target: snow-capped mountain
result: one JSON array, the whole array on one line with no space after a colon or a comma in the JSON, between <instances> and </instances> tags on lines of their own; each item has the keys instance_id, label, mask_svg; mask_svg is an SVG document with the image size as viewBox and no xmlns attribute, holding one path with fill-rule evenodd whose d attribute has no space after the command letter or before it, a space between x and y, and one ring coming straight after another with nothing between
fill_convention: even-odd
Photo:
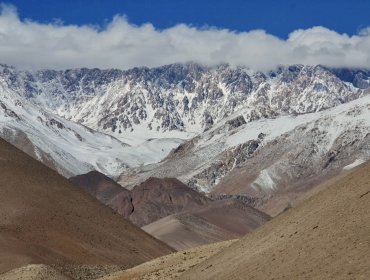
<instances>
[{"instance_id":1,"label":"snow-capped mountain","mask_svg":"<svg viewBox=\"0 0 370 280\"><path fill-rule=\"evenodd\" d=\"M264 117L272 117L284 114L298 114L314 112L330 108L357 98L363 93L362 87L369 81L364 78L368 73L364 76L356 72L348 74L318 66L298 66L283 67L267 73L256 72L249 69L235 68L224 65L212 68L203 67L196 64L175 64L152 69L138 68L126 71L115 70L83 69L60 71L20 71L4 66L0 75L7 80L9 87L32 102L69 120L80 123L92 129L112 135L130 144L150 138L174 137L189 138L202 132L226 117L243 108L250 108L245 121L249 121ZM355 77L352 81L347 76ZM347 77L342 81L340 77Z\"/></svg>"},{"instance_id":2,"label":"snow-capped mountain","mask_svg":"<svg viewBox=\"0 0 370 280\"><path fill-rule=\"evenodd\" d=\"M358 69L329 69L322 66L284 66L264 73L245 68L236 68L225 65L214 67L204 67L194 63L169 65L157 68L135 68L127 71L90 69L24 71L2 65L0 71L1 136L22 147L36 157L52 165L66 176L79 174L94 169L113 177L123 173L121 179L124 184L135 183L149 174L178 177L192 186L209 191L231 172L252 158L263 147L273 146L286 133L292 133L302 125L315 121L322 122L328 116L335 119L335 110L341 108L349 111L356 102L364 102L364 97L369 93L370 71ZM178 148L163 163L157 164L174 148ZM361 117L350 117L352 126ZM338 129L329 122L330 129ZM254 185L258 188L258 180Z\"/></svg>"},{"instance_id":3,"label":"snow-capped mountain","mask_svg":"<svg viewBox=\"0 0 370 280\"><path fill-rule=\"evenodd\" d=\"M358 99L323 111L297 115L288 115L267 119L262 119L246 123L244 117L249 110L241 110L236 114L227 118L204 133L183 144L169 155L165 160L160 163L135 169L122 175L120 182L134 184L151 176L158 177L176 177L190 185L207 193L228 194L243 194L255 196L261 196L268 195L282 188L290 188L293 184L306 183L310 181L320 182L326 176L334 175L344 168L349 168L366 161L370 159L370 95L366 95Z\"/></svg>"},{"instance_id":4,"label":"snow-capped mountain","mask_svg":"<svg viewBox=\"0 0 370 280\"><path fill-rule=\"evenodd\" d=\"M1 75L0 80L0 136L67 177L88 172L92 170L96 170L114 177L122 173L125 169L151 163L157 162L164 158L171 150L181 144L183 140L175 138L151 139L136 146L131 146L109 135L95 131L85 126L63 118L54 113L48 108L39 104L34 104L31 99L25 98L24 93L27 93L27 88L18 88L23 90L22 94L13 87L9 86L9 78L14 76ZM7 74L7 67L2 70Z\"/></svg>"}]
</instances>

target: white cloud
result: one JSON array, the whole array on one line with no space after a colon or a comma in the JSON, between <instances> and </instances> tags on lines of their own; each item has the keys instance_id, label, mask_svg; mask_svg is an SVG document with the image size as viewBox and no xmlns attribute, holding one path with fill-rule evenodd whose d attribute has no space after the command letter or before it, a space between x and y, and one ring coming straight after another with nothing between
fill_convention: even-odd
<instances>
[{"instance_id":1,"label":"white cloud","mask_svg":"<svg viewBox=\"0 0 370 280\"><path fill-rule=\"evenodd\" d=\"M245 32L234 32L226 29L208 28L196 28L182 24L163 30L158 30L150 23L138 26L129 23L124 16L116 16L106 27L66 25L57 21L53 23L40 23L30 20L20 20L14 7L2 5L0 16L0 62L22 68L52 68L56 69L80 67L118 68L125 69L137 66L158 66L171 63L193 61L208 65L212 65L226 62L235 65L241 65L260 70L272 69L279 64L308 64L312 65L321 64L329 66L370 67L370 27L360 31L358 35L350 36L333 31L319 26L304 30L297 30L288 35L288 39L284 40L269 34L262 30L256 30Z\"/></svg>"}]
</instances>

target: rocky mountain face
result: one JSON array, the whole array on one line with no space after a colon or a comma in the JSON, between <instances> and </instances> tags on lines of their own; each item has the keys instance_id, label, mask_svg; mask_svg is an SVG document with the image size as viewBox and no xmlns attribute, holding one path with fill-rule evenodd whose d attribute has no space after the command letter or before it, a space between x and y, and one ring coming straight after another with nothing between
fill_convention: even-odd
<instances>
[{"instance_id":1,"label":"rocky mountain face","mask_svg":"<svg viewBox=\"0 0 370 280\"><path fill-rule=\"evenodd\" d=\"M338 69L330 69L320 66L311 67L299 65L279 68L266 73L256 72L249 69L235 68L225 65L209 68L194 64L175 64L156 68L135 68L127 71L115 70L83 69L60 71L47 70L26 72L3 66L0 75L9 88L33 103L40 105L64 118L77 122L99 131L124 139L129 132L138 137L142 131L154 134L172 131L200 133L242 108L249 108L249 113L245 116L247 121L287 114L302 114L324 110L358 98L369 85L369 71Z\"/></svg>"},{"instance_id":2,"label":"rocky mountain face","mask_svg":"<svg viewBox=\"0 0 370 280\"><path fill-rule=\"evenodd\" d=\"M3 65L0 69L0 136L6 140L57 171L67 177L88 172L92 170L97 170L112 177L117 176L127 168L160 161L174 148L184 141L176 138L156 139L150 139L136 146L131 146L110 135L99 132L81 124L66 119L58 115L56 111L44 103L37 102L31 97L34 91L30 87L28 79L32 80L29 73L19 71Z\"/></svg>"},{"instance_id":3,"label":"rocky mountain face","mask_svg":"<svg viewBox=\"0 0 370 280\"><path fill-rule=\"evenodd\" d=\"M129 189L151 177L175 177L194 188L218 196L233 194L255 202L255 198L270 196L280 190L289 189L300 182L315 181L319 173L331 177L348 165L352 166L368 159L370 71L365 69L331 69L321 66L282 66L264 73L245 68L237 68L226 65L206 67L194 63L169 65L157 68L135 68L127 71L90 69L23 71L6 66L0 66L0 106L1 136L22 148L67 176L85 173L91 170L97 170L118 180Z\"/></svg>"},{"instance_id":4,"label":"rocky mountain face","mask_svg":"<svg viewBox=\"0 0 370 280\"><path fill-rule=\"evenodd\" d=\"M272 209L260 208L273 215L278 213L288 206L291 201L291 197L307 191L327 179L370 159L370 95L324 111L296 116L283 116L272 119L264 119L242 124L235 127L230 127L230 122L234 122L235 118L227 119L212 128L201 135L182 145L171 153L163 162L137 169L133 169L122 175L120 180L134 184L149 176L161 177L166 176L176 177L190 186L201 191L217 196L234 195L254 206L261 207L267 201L276 196L281 204Z\"/></svg>"}]
</instances>

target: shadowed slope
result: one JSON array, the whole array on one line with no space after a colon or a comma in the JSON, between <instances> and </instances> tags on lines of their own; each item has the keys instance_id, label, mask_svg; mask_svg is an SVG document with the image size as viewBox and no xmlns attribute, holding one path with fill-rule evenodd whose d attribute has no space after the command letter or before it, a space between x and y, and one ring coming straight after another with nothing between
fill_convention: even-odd
<instances>
[{"instance_id":1,"label":"shadowed slope","mask_svg":"<svg viewBox=\"0 0 370 280\"><path fill-rule=\"evenodd\" d=\"M193 190L175 178L150 178L135 187L130 191L124 188L105 175L96 171L93 171L88 173L76 176L68 179L73 183L93 196L106 205L110 207L125 218L129 218L135 225L142 226L151 223L166 216L207 204L212 201L202 194Z\"/></svg>"},{"instance_id":2,"label":"shadowed slope","mask_svg":"<svg viewBox=\"0 0 370 280\"><path fill-rule=\"evenodd\" d=\"M130 217L131 220L136 224L140 226L146 225L159 219L167 216L176 213L186 210L192 209L199 206L208 204L211 200L199 193L193 190L175 178L149 178L144 182L137 186L132 191L132 200L134 207L134 211Z\"/></svg>"},{"instance_id":3,"label":"shadowed slope","mask_svg":"<svg viewBox=\"0 0 370 280\"><path fill-rule=\"evenodd\" d=\"M69 264L90 264L119 265L130 267L159 256L173 252L169 247L153 238L143 231L121 217L89 195L74 187L69 181L50 169L4 141L0 139L0 273L14 268L33 263L56 264L60 265Z\"/></svg>"},{"instance_id":4,"label":"shadowed slope","mask_svg":"<svg viewBox=\"0 0 370 280\"><path fill-rule=\"evenodd\" d=\"M91 172L73 177L72 176L69 180L74 184L90 194L95 197L104 204L110 207L125 218L129 218L134 209L131 200L131 192L120 185L105 175L97 171L91 171Z\"/></svg>"},{"instance_id":5,"label":"shadowed slope","mask_svg":"<svg viewBox=\"0 0 370 280\"><path fill-rule=\"evenodd\" d=\"M181 250L216 242L238 238L253 230L266 222L271 217L236 200L231 199L216 201L212 201L202 194L196 192L176 179L172 178L150 178L130 191L124 188L108 177L96 171L70 178L72 182L125 217L140 225L144 225L144 230L177 250ZM149 220L155 222L146 225Z\"/></svg>"}]
</instances>

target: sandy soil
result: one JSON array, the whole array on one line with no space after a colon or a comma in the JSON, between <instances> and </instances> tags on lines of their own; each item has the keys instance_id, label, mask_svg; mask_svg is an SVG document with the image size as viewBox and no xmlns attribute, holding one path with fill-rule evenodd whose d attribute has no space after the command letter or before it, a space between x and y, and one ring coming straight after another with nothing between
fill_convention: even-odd
<instances>
[{"instance_id":1,"label":"sandy soil","mask_svg":"<svg viewBox=\"0 0 370 280\"><path fill-rule=\"evenodd\" d=\"M26 280L24 279L31 280L70 280L72 279L62 274L58 271L46 265L36 264L32 264L34 265L29 265L19 268L10 271L4 274L0 275L0 280Z\"/></svg>"}]
</instances>

